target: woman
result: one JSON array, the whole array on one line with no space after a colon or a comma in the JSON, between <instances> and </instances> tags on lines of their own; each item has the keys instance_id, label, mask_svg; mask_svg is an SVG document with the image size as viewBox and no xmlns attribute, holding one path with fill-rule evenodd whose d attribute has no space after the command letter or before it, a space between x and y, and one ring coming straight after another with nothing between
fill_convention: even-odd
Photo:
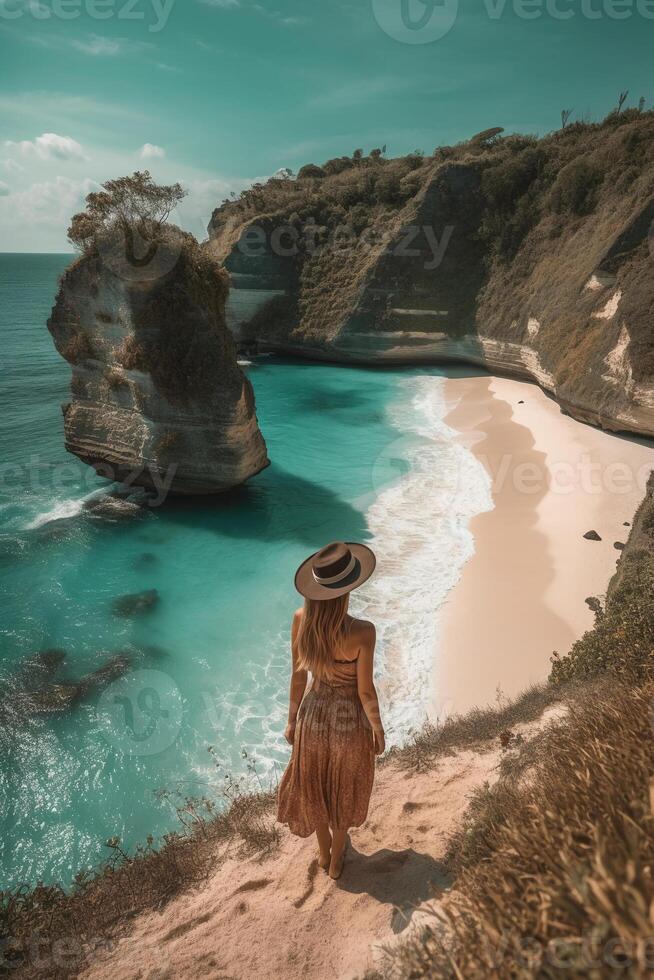
<instances>
[{"instance_id":1,"label":"woman","mask_svg":"<svg viewBox=\"0 0 654 980\"><path fill-rule=\"evenodd\" d=\"M374 775L374 755L385 751L385 739L373 677L373 659L376 637L374 624L348 615L349 593L369 579L375 568L375 555L363 544L337 542L328 545L302 563L295 576L296 589L305 597L304 607L295 613L292 625L292 669L288 723L284 735L294 749L279 788L278 819L300 838L316 833L319 850L319 863L334 880L341 876L348 828L360 826L366 819ZM312 675L312 684L307 692L307 673Z\"/></svg>"}]
</instances>

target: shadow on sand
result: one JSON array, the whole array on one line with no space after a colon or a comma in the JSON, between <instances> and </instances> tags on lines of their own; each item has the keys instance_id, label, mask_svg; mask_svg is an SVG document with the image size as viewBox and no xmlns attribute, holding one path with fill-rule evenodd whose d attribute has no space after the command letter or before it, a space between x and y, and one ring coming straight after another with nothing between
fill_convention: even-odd
<instances>
[{"instance_id":1,"label":"shadow on sand","mask_svg":"<svg viewBox=\"0 0 654 980\"><path fill-rule=\"evenodd\" d=\"M443 863L437 861L429 855L418 852L411 848L396 851L387 848L381 849L368 856L358 851L349 841L345 865L337 886L342 890L355 894L367 894L381 903L392 907L391 924L392 931L397 934L407 927L417 906L426 901L434 898L451 886L451 876Z\"/></svg>"}]
</instances>

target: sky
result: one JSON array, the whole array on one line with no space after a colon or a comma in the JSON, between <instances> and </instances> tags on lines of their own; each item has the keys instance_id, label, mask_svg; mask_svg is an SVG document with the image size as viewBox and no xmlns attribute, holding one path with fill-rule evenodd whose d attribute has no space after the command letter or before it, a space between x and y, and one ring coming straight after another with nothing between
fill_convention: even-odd
<instances>
[{"instance_id":1,"label":"sky","mask_svg":"<svg viewBox=\"0 0 654 980\"><path fill-rule=\"evenodd\" d=\"M654 77L651 70L654 33L654 0L242 0L0 0L0 251L70 252L65 233L71 215L82 208L85 195L105 180L146 168L161 182L180 181L189 192L175 219L202 240L213 208L227 195L279 170L386 144L388 156L457 142L493 125L510 131L543 134L559 127L561 108L573 108L572 118L600 119L616 104L619 93L628 89L630 106L644 96L648 108L654 104Z\"/></svg>"}]
</instances>

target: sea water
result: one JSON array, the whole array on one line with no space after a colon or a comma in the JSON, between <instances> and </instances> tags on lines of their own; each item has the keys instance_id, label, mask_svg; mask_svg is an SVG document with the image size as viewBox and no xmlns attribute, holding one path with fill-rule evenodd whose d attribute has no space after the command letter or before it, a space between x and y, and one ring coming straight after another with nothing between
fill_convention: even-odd
<instances>
[{"instance_id":1,"label":"sea water","mask_svg":"<svg viewBox=\"0 0 654 980\"><path fill-rule=\"evenodd\" d=\"M127 849L178 828L177 808L188 798L223 799L235 784L270 787L282 771L290 752L282 737L287 707L290 619L300 600L293 588L294 569L307 555L333 539L366 541L378 555L378 572L353 598L353 612L372 618L378 627L377 680L390 744L400 742L428 717L431 669L438 645L438 609L473 549L469 518L492 505L486 472L446 425L442 372L435 370L372 370L260 358L243 365L254 385L258 417L273 464L244 487L217 498L173 499L130 520L98 519L83 509L85 500L111 487L64 450L60 403L69 397L69 367L56 352L45 326L60 275L71 256L0 254L0 331L3 367L0 400L0 694L1 888L39 880L69 883L79 869L95 867L107 854L106 840L117 835ZM65 651L65 662L53 680L79 679L117 654L130 659L130 673L57 715L35 715L12 709L29 679L29 657L50 648ZM157 589L159 604L135 618L120 618L112 608L116 597Z\"/></svg>"}]
</instances>

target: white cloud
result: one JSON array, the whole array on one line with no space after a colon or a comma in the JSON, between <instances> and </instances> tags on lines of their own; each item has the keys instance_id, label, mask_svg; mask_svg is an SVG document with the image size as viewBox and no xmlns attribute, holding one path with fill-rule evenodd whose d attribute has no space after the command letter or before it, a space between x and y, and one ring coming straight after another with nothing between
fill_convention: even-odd
<instances>
[{"instance_id":1,"label":"white cloud","mask_svg":"<svg viewBox=\"0 0 654 980\"><path fill-rule=\"evenodd\" d=\"M25 140L17 142L5 141L4 145L8 148L16 148L25 156L35 155L43 160L53 159L64 160L84 160L85 156L81 145L74 139L54 133L45 133L32 140Z\"/></svg>"},{"instance_id":2,"label":"white cloud","mask_svg":"<svg viewBox=\"0 0 654 980\"><path fill-rule=\"evenodd\" d=\"M0 180L0 197L8 196L11 192L9 186L5 182Z\"/></svg>"},{"instance_id":3,"label":"white cloud","mask_svg":"<svg viewBox=\"0 0 654 980\"><path fill-rule=\"evenodd\" d=\"M86 40L72 39L70 42L71 46L84 53L95 56L114 56L121 53L122 48L120 39L104 37L98 35L92 34Z\"/></svg>"},{"instance_id":4,"label":"white cloud","mask_svg":"<svg viewBox=\"0 0 654 980\"><path fill-rule=\"evenodd\" d=\"M0 159L0 165L6 173L17 175L24 172L25 168L15 161L9 158Z\"/></svg>"},{"instance_id":5,"label":"white cloud","mask_svg":"<svg viewBox=\"0 0 654 980\"><path fill-rule=\"evenodd\" d=\"M387 95L393 95L411 88L419 83L412 78L401 78L389 76L349 82L322 92L309 100L309 105L331 107L346 107L365 102L378 100Z\"/></svg>"},{"instance_id":6,"label":"white cloud","mask_svg":"<svg viewBox=\"0 0 654 980\"><path fill-rule=\"evenodd\" d=\"M145 160L150 159L160 159L166 156L165 149L155 144L145 143L140 150L139 153L140 158Z\"/></svg>"},{"instance_id":7,"label":"white cloud","mask_svg":"<svg viewBox=\"0 0 654 980\"><path fill-rule=\"evenodd\" d=\"M154 46L150 42L136 41L123 37L106 37L91 33L85 39L57 39L56 44L68 44L80 52L93 56L106 56L110 57L153 50Z\"/></svg>"},{"instance_id":8,"label":"white cloud","mask_svg":"<svg viewBox=\"0 0 654 980\"><path fill-rule=\"evenodd\" d=\"M71 48L80 53L94 57L113 57L132 54L141 54L154 51L156 46L151 42L143 41L137 41L124 37L111 37L90 33L82 37L68 37L64 35L40 32L32 33L22 32L19 36L17 31L11 31L20 39L37 46L51 50L62 50ZM0 0L0 13L2 8Z\"/></svg>"},{"instance_id":9,"label":"white cloud","mask_svg":"<svg viewBox=\"0 0 654 980\"><path fill-rule=\"evenodd\" d=\"M203 50L216 54L222 54L224 51L224 49L200 39L195 39L195 43L197 47Z\"/></svg>"},{"instance_id":10,"label":"white cloud","mask_svg":"<svg viewBox=\"0 0 654 980\"><path fill-rule=\"evenodd\" d=\"M80 117L84 118L87 128L90 121L105 120L101 131L106 132L106 117L123 121L145 121L146 115L132 106L114 104L105 102L86 96L75 95L54 91L35 90L7 95L0 94L0 111L5 113L22 121L27 117L38 119L45 117L51 119L66 119L66 125L79 124Z\"/></svg>"},{"instance_id":11,"label":"white cloud","mask_svg":"<svg viewBox=\"0 0 654 980\"><path fill-rule=\"evenodd\" d=\"M21 192L12 194L11 199L12 207L23 222L30 226L39 227L44 223L53 227L66 228L73 213L83 208L86 195L100 186L96 182L88 178L74 180L58 175L54 180L35 183Z\"/></svg>"}]
</instances>

